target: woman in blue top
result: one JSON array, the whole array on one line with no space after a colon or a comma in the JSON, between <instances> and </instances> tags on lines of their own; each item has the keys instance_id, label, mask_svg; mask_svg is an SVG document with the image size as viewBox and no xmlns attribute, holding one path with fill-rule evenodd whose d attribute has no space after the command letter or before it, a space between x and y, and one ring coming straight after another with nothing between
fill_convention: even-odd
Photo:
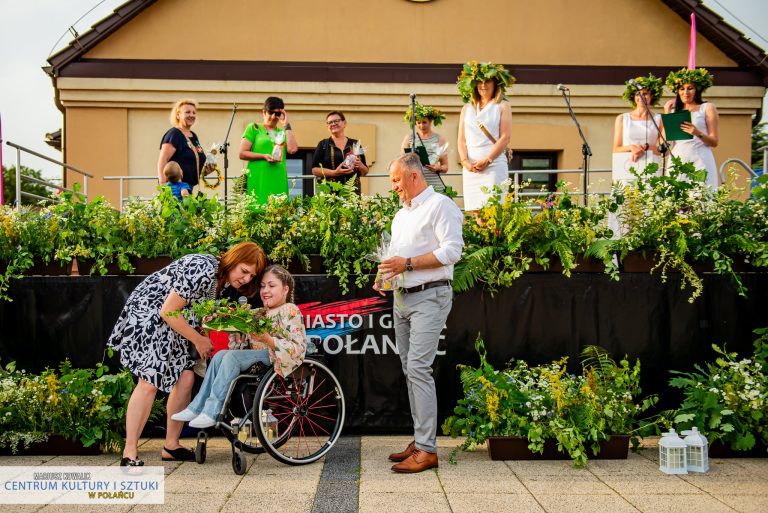
<instances>
[{"instance_id":1,"label":"woman in blue top","mask_svg":"<svg viewBox=\"0 0 768 513\"><path fill-rule=\"evenodd\" d=\"M194 100L188 99L182 99L175 103L170 115L170 119L173 126L164 135L161 142L157 171L160 183L165 185L166 179L163 173L166 164L170 161L178 163L183 173L182 181L194 188L199 182L199 175L205 163L206 158L197 136L191 129L196 121L198 103Z\"/></svg>"}]
</instances>

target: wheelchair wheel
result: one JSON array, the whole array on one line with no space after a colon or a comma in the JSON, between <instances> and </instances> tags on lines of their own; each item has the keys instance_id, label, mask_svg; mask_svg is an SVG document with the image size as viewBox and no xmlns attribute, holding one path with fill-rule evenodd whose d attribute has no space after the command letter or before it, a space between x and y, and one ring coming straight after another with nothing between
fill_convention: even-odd
<instances>
[{"instance_id":1,"label":"wheelchair wheel","mask_svg":"<svg viewBox=\"0 0 768 513\"><path fill-rule=\"evenodd\" d=\"M247 467L247 461L245 453L242 451L236 451L233 447L232 456L232 463L233 471L238 475L242 475L246 473Z\"/></svg>"},{"instance_id":2,"label":"wheelchair wheel","mask_svg":"<svg viewBox=\"0 0 768 513\"><path fill-rule=\"evenodd\" d=\"M313 360L305 360L303 364L287 377L282 377L272 371L265 376L260 385L253 408L253 421L259 441L269 454L281 462L292 465L299 465L313 462L325 455L333 446L340 436L345 416L345 404L342 390L337 379L325 365Z\"/></svg>"},{"instance_id":3,"label":"wheelchair wheel","mask_svg":"<svg viewBox=\"0 0 768 513\"><path fill-rule=\"evenodd\" d=\"M206 455L207 435L205 431L201 431L198 435L197 443L194 451L195 457L195 461L199 464L203 464L206 459Z\"/></svg>"}]
</instances>

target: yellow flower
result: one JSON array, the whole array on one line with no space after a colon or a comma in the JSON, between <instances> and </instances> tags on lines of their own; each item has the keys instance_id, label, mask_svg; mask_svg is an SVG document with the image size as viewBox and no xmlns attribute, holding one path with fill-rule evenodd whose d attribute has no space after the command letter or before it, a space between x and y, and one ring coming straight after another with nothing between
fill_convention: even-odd
<instances>
[{"instance_id":1,"label":"yellow flower","mask_svg":"<svg viewBox=\"0 0 768 513\"><path fill-rule=\"evenodd\" d=\"M486 407L491 421L495 423L499 420L498 410L499 404L499 397L494 391L489 391L486 396Z\"/></svg>"}]
</instances>

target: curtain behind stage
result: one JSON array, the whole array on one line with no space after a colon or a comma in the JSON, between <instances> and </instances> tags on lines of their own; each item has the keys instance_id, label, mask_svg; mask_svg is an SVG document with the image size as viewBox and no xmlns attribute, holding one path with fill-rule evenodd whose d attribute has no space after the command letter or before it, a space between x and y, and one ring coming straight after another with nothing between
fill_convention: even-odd
<instances>
[{"instance_id":1,"label":"curtain behind stage","mask_svg":"<svg viewBox=\"0 0 768 513\"><path fill-rule=\"evenodd\" d=\"M456 296L433 369L438 391L440 422L450 413L461 391L456 365L479 363L473 344L479 332L484 338L491 363L499 367L513 357L537 364L568 356L573 371L578 369L579 354L584 345L601 345L616 357L627 355L641 358L643 393L662 393L662 407L671 407L680 399L676 391L667 387L670 369L691 370L694 364L714 359L713 342L745 355L752 352L753 328L768 326L768 274L742 274L742 281L749 290L748 298L741 298L725 276L704 274L704 293L693 303L688 303L689 292L680 289L679 275L670 274L665 285L657 275L625 273L617 283L604 274L574 274L570 279L558 274L526 274L494 296L478 288ZM347 405L347 429L368 433L408 430L411 424L405 384L396 350L391 315L391 295L383 299L371 289L353 289L343 297L335 280L320 275L296 275L296 303L301 307L309 338L318 346L343 386ZM0 365L16 360L18 367L35 373L68 357L76 367L86 367L102 361L106 340L130 292L143 278L138 276L111 276L103 277L32 277L13 281L9 293L13 302L0 302ZM108 362L113 371L120 367L116 357Z\"/></svg>"}]
</instances>

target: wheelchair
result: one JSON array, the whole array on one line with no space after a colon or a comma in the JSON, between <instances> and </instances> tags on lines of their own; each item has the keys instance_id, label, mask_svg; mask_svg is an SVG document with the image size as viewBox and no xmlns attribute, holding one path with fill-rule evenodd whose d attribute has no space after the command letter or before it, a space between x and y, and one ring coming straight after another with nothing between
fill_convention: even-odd
<instances>
[{"instance_id":1,"label":"wheelchair","mask_svg":"<svg viewBox=\"0 0 768 513\"><path fill-rule=\"evenodd\" d=\"M276 373L272 367L257 363L230 383L226 399L213 429L219 429L230 442L232 451L232 467L236 475L243 475L247 468L246 453L257 454L265 452L284 464L299 465L311 463L323 457L334 445L340 436L345 416L345 402L341 387L336 377L320 360L322 355L305 358L304 363L288 376L283 377ZM195 456L197 464L205 463L208 432L202 429L198 434Z\"/></svg>"}]
</instances>

